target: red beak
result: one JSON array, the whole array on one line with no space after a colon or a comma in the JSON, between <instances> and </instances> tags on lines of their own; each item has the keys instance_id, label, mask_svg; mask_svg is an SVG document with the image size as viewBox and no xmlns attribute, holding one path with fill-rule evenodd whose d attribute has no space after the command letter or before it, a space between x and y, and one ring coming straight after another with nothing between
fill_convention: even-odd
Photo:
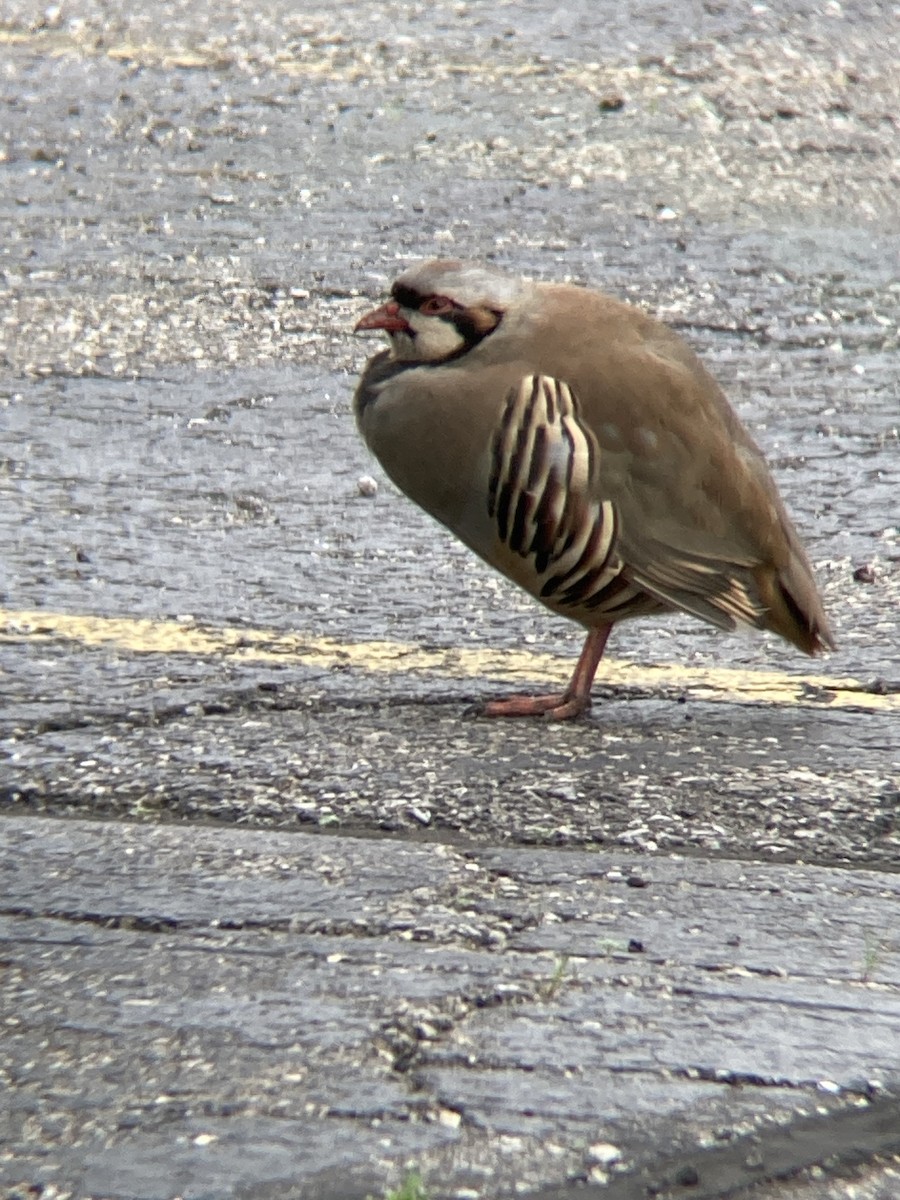
<instances>
[{"instance_id":1,"label":"red beak","mask_svg":"<svg viewBox=\"0 0 900 1200\"><path fill-rule=\"evenodd\" d=\"M411 332L410 327L400 314L400 306L395 300L389 302L363 316L354 327L354 332L373 330L383 330L389 333L402 331Z\"/></svg>"}]
</instances>

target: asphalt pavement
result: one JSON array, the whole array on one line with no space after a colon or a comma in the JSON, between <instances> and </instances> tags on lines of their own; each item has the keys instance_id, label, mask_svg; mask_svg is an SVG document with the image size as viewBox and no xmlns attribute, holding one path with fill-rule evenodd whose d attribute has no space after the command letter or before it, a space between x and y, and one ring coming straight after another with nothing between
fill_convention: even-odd
<instances>
[{"instance_id":1,"label":"asphalt pavement","mask_svg":"<svg viewBox=\"0 0 900 1200\"><path fill-rule=\"evenodd\" d=\"M429 1200L586 1196L894 1200L900 1193L900 417L896 370L900 323L900 34L887 5L569 4L563 14L536 2L218 5L0 2L3 121L0 125L0 873L2 877L0 1188L8 1197L161 1200L264 1196L378 1200L420 1175ZM375 346L349 333L405 262L437 255L483 258L543 278L585 280L661 314L699 349L766 453L815 566L840 647L814 662L769 638L726 638L686 618L639 622L615 631L590 716L570 725L480 720L472 710L486 697L566 679L581 636L511 589L397 494L359 443L349 408L355 376Z\"/></svg>"}]
</instances>

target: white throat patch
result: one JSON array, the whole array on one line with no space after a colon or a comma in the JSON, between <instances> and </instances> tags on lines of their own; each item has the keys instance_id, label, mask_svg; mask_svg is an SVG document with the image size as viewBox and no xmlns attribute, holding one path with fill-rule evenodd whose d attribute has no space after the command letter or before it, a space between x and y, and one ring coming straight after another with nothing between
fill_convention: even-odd
<instances>
[{"instance_id":1,"label":"white throat patch","mask_svg":"<svg viewBox=\"0 0 900 1200\"><path fill-rule=\"evenodd\" d=\"M453 324L439 317L428 316L418 312L404 309L403 315L415 333L414 337L401 331L390 334L393 356L397 360L428 362L442 360L457 352L464 344L464 339Z\"/></svg>"}]
</instances>

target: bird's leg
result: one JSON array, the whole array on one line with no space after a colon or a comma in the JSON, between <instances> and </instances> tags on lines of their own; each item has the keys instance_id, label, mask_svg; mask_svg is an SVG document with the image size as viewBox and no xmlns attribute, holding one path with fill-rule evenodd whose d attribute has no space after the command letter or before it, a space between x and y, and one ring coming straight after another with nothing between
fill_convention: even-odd
<instances>
[{"instance_id":1,"label":"bird's leg","mask_svg":"<svg viewBox=\"0 0 900 1200\"><path fill-rule=\"evenodd\" d=\"M550 720L564 720L573 718L588 710L591 705L591 690L595 674L603 654L612 626L607 624L590 630L567 688L564 692L542 696L516 695L489 702L483 708L482 715L490 717L516 717L541 715Z\"/></svg>"}]
</instances>

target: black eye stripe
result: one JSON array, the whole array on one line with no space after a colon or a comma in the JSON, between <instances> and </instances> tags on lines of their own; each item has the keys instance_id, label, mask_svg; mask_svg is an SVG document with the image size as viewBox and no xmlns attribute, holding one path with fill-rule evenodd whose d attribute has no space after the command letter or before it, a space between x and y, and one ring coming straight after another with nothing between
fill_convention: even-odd
<instances>
[{"instance_id":1,"label":"black eye stripe","mask_svg":"<svg viewBox=\"0 0 900 1200\"><path fill-rule=\"evenodd\" d=\"M413 289L399 283L395 283L390 291L393 299L402 306L411 309L418 309L425 298Z\"/></svg>"},{"instance_id":2,"label":"black eye stripe","mask_svg":"<svg viewBox=\"0 0 900 1200\"><path fill-rule=\"evenodd\" d=\"M447 312L441 314L449 319L453 312L465 312L464 306L452 300L437 293L429 294L424 294L402 283L395 283L391 290L392 299L404 307L420 311L431 301L436 300L450 307Z\"/></svg>"}]
</instances>

